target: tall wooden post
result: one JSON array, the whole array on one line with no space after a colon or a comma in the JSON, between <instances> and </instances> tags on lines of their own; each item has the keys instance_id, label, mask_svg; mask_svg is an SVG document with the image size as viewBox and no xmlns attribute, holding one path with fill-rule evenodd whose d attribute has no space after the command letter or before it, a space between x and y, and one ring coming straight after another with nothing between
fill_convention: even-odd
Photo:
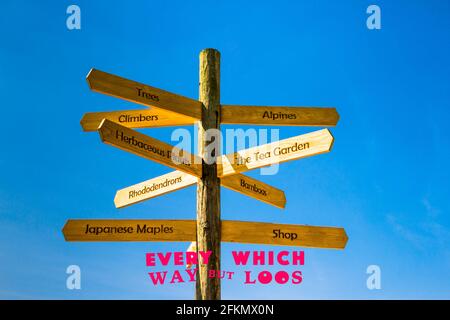
<instances>
[{"instance_id":1,"label":"tall wooden post","mask_svg":"<svg viewBox=\"0 0 450 320\"><path fill-rule=\"evenodd\" d=\"M208 156L205 152L209 144L214 143L219 146L218 141L207 141L206 131L210 129L220 129L220 53L214 49L206 49L200 52L199 83L199 101L203 103L202 112L202 118L198 125L198 151L203 160L202 167L202 176L199 180L197 190L197 251L212 251L208 265L199 264L196 287L196 300L219 300L221 296L220 279L216 277L212 278L207 277L209 270L220 270L221 229L220 210L220 180L217 176L217 166L215 162L211 164L206 163L206 157ZM219 150L215 150L212 156L218 156Z\"/></svg>"}]
</instances>

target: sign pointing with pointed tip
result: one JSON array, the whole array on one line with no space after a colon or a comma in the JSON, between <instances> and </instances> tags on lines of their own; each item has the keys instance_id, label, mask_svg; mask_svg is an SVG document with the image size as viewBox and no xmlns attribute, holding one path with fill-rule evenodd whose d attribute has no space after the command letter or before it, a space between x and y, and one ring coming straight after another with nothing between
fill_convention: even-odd
<instances>
[{"instance_id":1,"label":"sign pointing with pointed tip","mask_svg":"<svg viewBox=\"0 0 450 320\"><path fill-rule=\"evenodd\" d=\"M343 228L329 227L323 227L300 225L279 224L255 222L231 221L222 221L222 241L229 242L256 244L276 245L309 247L314 248L344 249L348 240L347 234Z\"/></svg>"},{"instance_id":2,"label":"sign pointing with pointed tip","mask_svg":"<svg viewBox=\"0 0 450 320\"><path fill-rule=\"evenodd\" d=\"M106 112L98 112L86 113L81 120L80 123L84 131L96 131L104 118L120 124L128 128L146 128L170 126L185 126L194 124L196 119L180 115L176 113L159 109L145 109L143 110L130 110Z\"/></svg>"},{"instance_id":3,"label":"sign pointing with pointed tip","mask_svg":"<svg viewBox=\"0 0 450 320\"><path fill-rule=\"evenodd\" d=\"M202 105L199 101L179 95L147 85L130 80L114 75L95 69L91 69L87 77L87 81L91 90L143 105L162 109L174 112L197 119L201 119L201 111Z\"/></svg>"},{"instance_id":4,"label":"sign pointing with pointed tip","mask_svg":"<svg viewBox=\"0 0 450 320\"><path fill-rule=\"evenodd\" d=\"M168 193L188 187L197 183L198 178L189 174L179 171L173 171L173 172L145 181L123 189L117 191L114 201L116 208L121 208L147 200Z\"/></svg>"},{"instance_id":5,"label":"sign pointing with pointed tip","mask_svg":"<svg viewBox=\"0 0 450 320\"><path fill-rule=\"evenodd\" d=\"M170 167L198 177L201 176L201 161L195 160L195 156L161 141L150 137L141 133L125 127L106 119L104 119L100 125L98 131L102 141L113 146L153 161L166 165Z\"/></svg>"},{"instance_id":6,"label":"sign pointing with pointed tip","mask_svg":"<svg viewBox=\"0 0 450 320\"><path fill-rule=\"evenodd\" d=\"M324 129L313 132L282 140L267 144L239 151L233 154L225 155L220 158L221 169L219 176L226 176L275 164L307 157L324 153L329 152L331 149L334 141L333 137L328 129Z\"/></svg>"},{"instance_id":7,"label":"sign pointing with pointed tip","mask_svg":"<svg viewBox=\"0 0 450 320\"><path fill-rule=\"evenodd\" d=\"M66 241L125 241L175 241L188 242L195 241L196 237L196 224L195 220L115 220L111 219L93 220L85 220L69 219L62 230Z\"/></svg>"},{"instance_id":8,"label":"sign pointing with pointed tip","mask_svg":"<svg viewBox=\"0 0 450 320\"><path fill-rule=\"evenodd\" d=\"M340 118L335 108L301 107L282 107L260 106L221 105L221 123L226 124L238 124L259 125L294 126L335 126Z\"/></svg>"}]
</instances>

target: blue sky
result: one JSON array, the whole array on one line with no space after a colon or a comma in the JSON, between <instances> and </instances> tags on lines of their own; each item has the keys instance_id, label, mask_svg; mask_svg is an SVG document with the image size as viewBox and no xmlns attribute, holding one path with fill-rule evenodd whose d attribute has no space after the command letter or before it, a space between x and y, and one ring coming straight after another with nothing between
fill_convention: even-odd
<instances>
[{"instance_id":1,"label":"blue sky","mask_svg":"<svg viewBox=\"0 0 450 320\"><path fill-rule=\"evenodd\" d=\"M68 218L110 218L195 219L195 186L120 210L114 209L113 198L116 190L168 172L168 168L101 143L97 133L83 133L78 122L85 112L141 108L136 105L89 91L84 77L92 67L194 98L198 97L198 54L203 48L214 47L222 54L221 100L225 104L336 106L342 119L332 131L336 141L331 153L283 164L276 176L260 176L258 170L248 174L287 192L287 208L281 210L228 190L222 190L222 219L345 227L350 239L344 251L305 249L304 283L297 286L265 285L245 286L236 281L223 283L222 298L365 299L417 298L450 298L450 243L449 188L450 136L447 129L450 112L450 3L446 1L247 1L58 1L4 1L0 5L0 99L1 103L0 210L0 298L13 299L94 299L113 298L136 299L192 299L194 294L193 284L153 286L148 278L145 257L145 252L185 250L189 243L66 243L60 231ZM223 269L236 270L231 261L231 250L282 250L278 247L223 244ZM82 290L66 290L66 267L72 264L80 265L82 273ZM371 4L380 5L382 12L382 30L368 30L366 26L366 8ZM81 7L81 30L69 31L66 27L66 8L73 3ZM381 266L382 290L367 290L366 267L373 264ZM169 142L172 128L142 130L155 138ZM315 130L310 128L282 127L280 139Z\"/></svg>"}]
</instances>

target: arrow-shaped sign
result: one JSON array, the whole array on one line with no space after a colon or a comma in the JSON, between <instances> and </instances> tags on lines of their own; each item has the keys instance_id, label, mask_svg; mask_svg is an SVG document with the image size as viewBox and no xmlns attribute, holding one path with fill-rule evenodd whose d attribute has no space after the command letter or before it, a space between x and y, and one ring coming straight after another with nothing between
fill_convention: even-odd
<instances>
[{"instance_id":1,"label":"arrow-shaped sign","mask_svg":"<svg viewBox=\"0 0 450 320\"><path fill-rule=\"evenodd\" d=\"M114 220L110 219L106 220L79 220L69 219L66 223L63 229L63 233L66 241L180 241L182 242L187 241L191 242L196 240L196 220Z\"/></svg>"},{"instance_id":2,"label":"arrow-shaped sign","mask_svg":"<svg viewBox=\"0 0 450 320\"><path fill-rule=\"evenodd\" d=\"M146 109L142 110L130 110L107 112L99 112L85 113L80 122L84 131L96 131L101 123L103 119L107 119L129 128L145 128L169 126L182 126L195 124L196 119L180 115L176 113L159 109Z\"/></svg>"},{"instance_id":3,"label":"arrow-shaped sign","mask_svg":"<svg viewBox=\"0 0 450 320\"><path fill-rule=\"evenodd\" d=\"M168 241L190 242L196 241L196 220L73 220L67 221L63 229L63 233L66 241ZM318 248L345 249L348 238L343 228L280 224L236 221L222 221L221 237L223 242L228 242L271 245L294 246Z\"/></svg>"},{"instance_id":4,"label":"arrow-shaped sign","mask_svg":"<svg viewBox=\"0 0 450 320\"><path fill-rule=\"evenodd\" d=\"M281 107L259 106L221 105L221 123L226 124L240 124L263 125L271 125L282 126L286 125L293 126L335 126L340 118L335 108L300 107Z\"/></svg>"},{"instance_id":5,"label":"arrow-shaped sign","mask_svg":"<svg viewBox=\"0 0 450 320\"><path fill-rule=\"evenodd\" d=\"M87 77L87 82L92 90L101 93L109 95L129 101L144 105L162 109L174 112L197 119L201 119L201 113L202 105L199 101L179 95L147 85L130 80L95 69L91 69Z\"/></svg>"},{"instance_id":6,"label":"arrow-shaped sign","mask_svg":"<svg viewBox=\"0 0 450 320\"><path fill-rule=\"evenodd\" d=\"M219 158L221 166L218 166L219 176L225 176L234 174L292 160L303 158L328 152L330 151L333 143L333 137L328 129L324 129L313 132L282 140L267 144L239 151L233 154L225 155Z\"/></svg>"},{"instance_id":7,"label":"arrow-shaped sign","mask_svg":"<svg viewBox=\"0 0 450 320\"><path fill-rule=\"evenodd\" d=\"M222 241L227 242L231 242L255 244L277 245L296 246L318 248L344 249L348 239L346 232L343 228L329 227L323 227L299 225L279 224L253 222L231 221L222 221Z\"/></svg>"},{"instance_id":8,"label":"arrow-shaped sign","mask_svg":"<svg viewBox=\"0 0 450 320\"><path fill-rule=\"evenodd\" d=\"M104 119L100 125L98 130L102 141L106 143L145 158L198 177L201 177L201 161L196 160L195 156L161 141L148 136L106 119Z\"/></svg>"},{"instance_id":9,"label":"arrow-shaped sign","mask_svg":"<svg viewBox=\"0 0 450 320\"><path fill-rule=\"evenodd\" d=\"M168 193L188 187L197 183L198 178L189 174L177 170L172 172L128 187L117 191L114 200L116 208L121 208L147 200Z\"/></svg>"}]
</instances>

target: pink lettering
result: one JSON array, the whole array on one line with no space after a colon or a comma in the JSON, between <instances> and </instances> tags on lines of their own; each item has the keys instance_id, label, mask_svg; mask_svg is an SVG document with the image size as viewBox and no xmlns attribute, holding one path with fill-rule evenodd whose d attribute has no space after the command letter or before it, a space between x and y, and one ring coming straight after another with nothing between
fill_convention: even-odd
<instances>
[{"instance_id":1,"label":"pink lettering","mask_svg":"<svg viewBox=\"0 0 450 320\"><path fill-rule=\"evenodd\" d=\"M160 284L164 284L167 273L167 271L163 272L155 272L157 273L150 272L149 275L154 285ZM153 275L156 274L156 277Z\"/></svg>"}]
</instances>

